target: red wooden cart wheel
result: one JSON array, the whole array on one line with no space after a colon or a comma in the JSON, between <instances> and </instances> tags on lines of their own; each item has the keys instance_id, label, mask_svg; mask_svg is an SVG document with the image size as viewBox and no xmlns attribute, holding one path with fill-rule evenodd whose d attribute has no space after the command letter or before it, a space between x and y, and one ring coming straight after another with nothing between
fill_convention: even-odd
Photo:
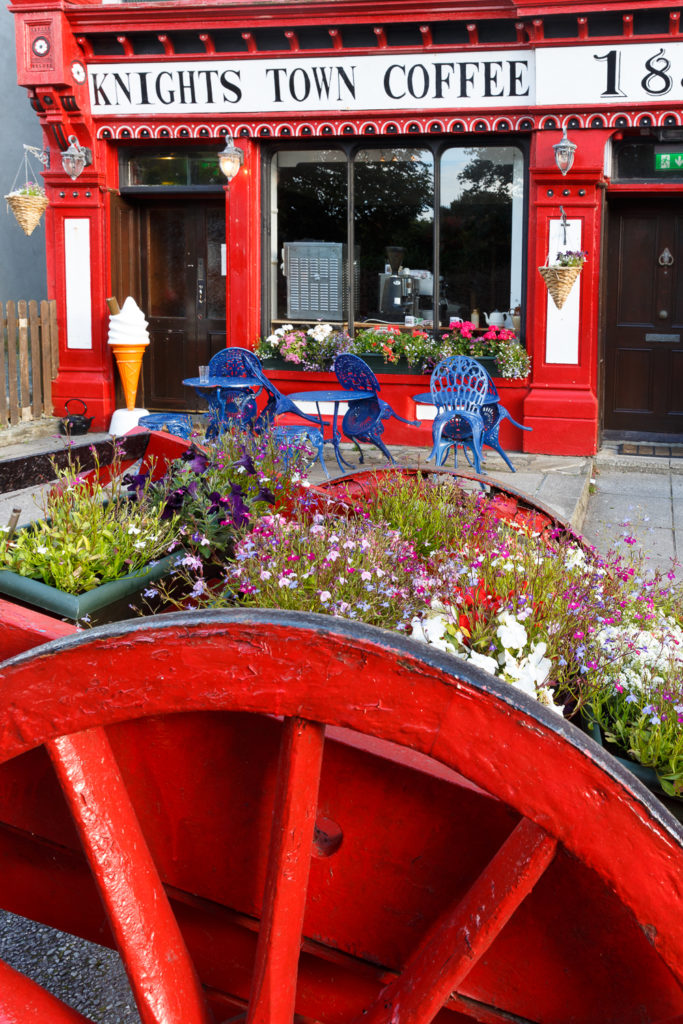
<instances>
[{"instance_id":1,"label":"red wooden cart wheel","mask_svg":"<svg viewBox=\"0 0 683 1024\"><path fill-rule=\"evenodd\" d=\"M0 851L0 905L102 940L101 910L91 884L94 879L145 1023L189 1024L234 1018L277 1024L304 1022L565 1022L631 1024L680 1020L683 1013L682 831L637 781L575 727L469 664L394 634L321 616L255 611L171 615L104 627L42 646L0 665ZM83 1020L31 984L19 988L0 986L0 1020ZM75 836L56 781L77 824ZM93 873L86 877L79 841Z\"/></svg>"},{"instance_id":2,"label":"red wooden cart wheel","mask_svg":"<svg viewBox=\"0 0 683 1024\"><path fill-rule=\"evenodd\" d=\"M549 527L572 536L585 545L570 525L547 506L520 490L491 478L471 472L438 468L428 468L390 466L375 469L359 470L321 483L309 489L312 495L337 502L342 506L365 500L376 493L383 480L399 477L412 478L420 477L424 478L449 477L465 482L484 485L489 497L493 498L492 509L495 515L497 506L499 517L514 521L534 531L541 531Z\"/></svg>"}]
</instances>

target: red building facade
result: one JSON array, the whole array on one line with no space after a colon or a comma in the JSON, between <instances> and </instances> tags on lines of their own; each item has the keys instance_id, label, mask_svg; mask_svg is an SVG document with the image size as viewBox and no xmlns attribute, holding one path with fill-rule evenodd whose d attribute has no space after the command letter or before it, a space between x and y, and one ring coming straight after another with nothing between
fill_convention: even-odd
<instances>
[{"instance_id":1,"label":"red building facade","mask_svg":"<svg viewBox=\"0 0 683 1024\"><path fill-rule=\"evenodd\" d=\"M60 369L54 390L57 413L71 396L84 398L103 429L117 404L114 366L107 345L107 296L133 294L151 323L141 399L148 409L184 408L190 397L180 383L224 344L251 346L304 307L294 269L302 260L334 259L338 276L309 289L301 320L359 324L384 318L385 248L401 245L421 296L410 308L440 331L453 315L520 308L520 333L533 359L529 380L503 383L506 405L533 430L506 437L507 445L552 454L592 454L603 430L671 438L681 434L683 414L683 201L683 48L679 8L654 0L624 7L620 2L433 2L420 11L400 0L377 3L75 3L14 0L19 84L26 87L52 159L44 177L50 205L46 215L49 287L60 311ZM554 304L537 269L563 249L588 251L585 266L562 310ZM414 417L411 394L426 389L425 378L382 377L394 408ZM218 173L216 156L230 133L244 153L244 166L228 187ZM74 181L63 172L61 158L71 136L92 152L92 161ZM577 147L572 168L562 175L553 148L565 131ZM282 390L305 390L305 374L283 373ZM399 427L393 441L415 441L414 429ZM418 436L428 444L427 421Z\"/></svg>"}]
</instances>

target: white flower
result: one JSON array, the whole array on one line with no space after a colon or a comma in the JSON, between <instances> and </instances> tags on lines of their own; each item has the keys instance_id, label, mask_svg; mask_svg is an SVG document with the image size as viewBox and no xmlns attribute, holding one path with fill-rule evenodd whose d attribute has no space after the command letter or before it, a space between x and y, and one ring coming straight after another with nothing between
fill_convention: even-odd
<instances>
[{"instance_id":1,"label":"white flower","mask_svg":"<svg viewBox=\"0 0 683 1024\"><path fill-rule=\"evenodd\" d=\"M495 676L498 669L498 665L495 659L491 657L473 650L470 651L469 660L475 665Z\"/></svg>"},{"instance_id":2,"label":"white flower","mask_svg":"<svg viewBox=\"0 0 683 1024\"><path fill-rule=\"evenodd\" d=\"M498 621L501 623L497 630L497 635L501 641L502 646L507 649L522 651L526 644L528 639L526 629L514 616L507 612L502 612L498 617Z\"/></svg>"},{"instance_id":3,"label":"white flower","mask_svg":"<svg viewBox=\"0 0 683 1024\"><path fill-rule=\"evenodd\" d=\"M426 618L423 622L423 630L429 643L436 643L443 638L446 632L447 622L443 616L439 615Z\"/></svg>"}]
</instances>

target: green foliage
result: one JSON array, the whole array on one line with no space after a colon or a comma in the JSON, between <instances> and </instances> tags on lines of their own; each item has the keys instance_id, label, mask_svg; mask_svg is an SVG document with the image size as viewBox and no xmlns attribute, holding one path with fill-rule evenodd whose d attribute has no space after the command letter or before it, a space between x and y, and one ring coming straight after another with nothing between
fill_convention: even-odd
<instances>
[{"instance_id":1,"label":"green foliage","mask_svg":"<svg viewBox=\"0 0 683 1024\"><path fill-rule=\"evenodd\" d=\"M132 501L122 488L120 475L115 475L113 483L107 489L99 483L97 476L82 477L76 464L70 464L66 469L57 471L57 483L44 498L44 519L10 536L6 530L0 533L0 567L43 582L71 594L82 594L102 584L129 574L140 574L149 563L166 555L179 536L176 516L163 521L160 511L147 503L144 490L139 501Z\"/></svg>"}]
</instances>

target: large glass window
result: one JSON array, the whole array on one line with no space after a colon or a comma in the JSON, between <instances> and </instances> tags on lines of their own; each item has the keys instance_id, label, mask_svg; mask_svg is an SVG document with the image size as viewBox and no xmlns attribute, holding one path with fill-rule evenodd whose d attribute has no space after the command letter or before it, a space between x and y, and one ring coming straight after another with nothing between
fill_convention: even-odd
<instances>
[{"instance_id":1,"label":"large glass window","mask_svg":"<svg viewBox=\"0 0 683 1024\"><path fill-rule=\"evenodd\" d=\"M270 262L264 332L284 322L311 324L318 320L347 325L356 330L368 322L401 324L423 321L425 327L447 327L452 316L469 318L471 311L508 310L521 304L523 280L524 162L522 150L514 145L456 146L442 140L422 140L415 146L336 144L327 149L283 148L273 153L270 165Z\"/></svg>"},{"instance_id":2,"label":"large glass window","mask_svg":"<svg viewBox=\"0 0 683 1024\"><path fill-rule=\"evenodd\" d=\"M522 285L523 175L522 154L516 147L492 147L447 148L441 158L440 220L440 270L442 282L442 295L448 314L469 319L472 311L489 312L493 310L506 311L521 304Z\"/></svg>"}]
</instances>

